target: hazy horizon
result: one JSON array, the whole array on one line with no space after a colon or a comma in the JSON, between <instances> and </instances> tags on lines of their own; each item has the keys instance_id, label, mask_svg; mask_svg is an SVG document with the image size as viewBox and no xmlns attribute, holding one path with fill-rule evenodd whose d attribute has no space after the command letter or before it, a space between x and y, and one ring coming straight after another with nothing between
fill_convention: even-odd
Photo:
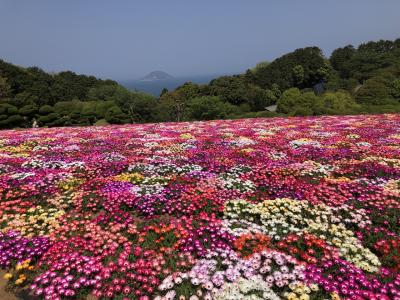
<instances>
[{"instance_id":1,"label":"hazy horizon","mask_svg":"<svg viewBox=\"0 0 400 300\"><path fill-rule=\"evenodd\" d=\"M230 0L193 2L178 0L163 2L152 0L144 2L130 1L107 2L95 0L58 2L48 0L28 1L0 0L0 58L12 63L26 67L37 66L49 72L69 71L117 80L136 80L155 70L162 70L175 77L242 73L260 61L271 60L297 48L308 46L319 46L327 56L335 48L351 44L356 45L372 40L400 38L400 22L398 17L400 2L392 0L379 1L363 0L346 1L341 0L330 3L312 0L304 2L282 1L235 1Z\"/></svg>"}]
</instances>

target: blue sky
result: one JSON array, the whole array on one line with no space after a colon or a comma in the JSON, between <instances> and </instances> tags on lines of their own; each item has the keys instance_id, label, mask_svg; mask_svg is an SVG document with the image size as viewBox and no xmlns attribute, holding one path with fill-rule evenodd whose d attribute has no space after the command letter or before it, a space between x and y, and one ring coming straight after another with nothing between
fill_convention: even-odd
<instances>
[{"instance_id":1,"label":"blue sky","mask_svg":"<svg viewBox=\"0 0 400 300\"><path fill-rule=\"evenodd\" d=\"M139 78L154 70L163 70L175 76L232 73L239 73L264 60L271 60L296 48L313 45L320 46L328 56L334 48L350 44L356 45L369 40L400 38L400 0L337 0L333 1L295 0L202 0L198 1L190 0L119 0L113 1L91 0L0 0L0 58L24 66L36 65L48 71L59 71L69 69L79 73L92 74L100 77L121 80Z\"/></svg>"}]
</instances>

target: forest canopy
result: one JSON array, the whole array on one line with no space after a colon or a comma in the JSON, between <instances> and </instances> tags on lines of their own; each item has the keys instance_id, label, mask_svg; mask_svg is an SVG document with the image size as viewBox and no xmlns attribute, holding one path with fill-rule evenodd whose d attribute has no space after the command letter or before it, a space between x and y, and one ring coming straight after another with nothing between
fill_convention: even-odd
<instances>
[{"instance_id":1,"label":"forest canopy","mask_svg":"<svg viewBox=\"0 0 400 300\"><path fill-rule=\"evenodd\" d=\"M334 50L329 58L324 56L322 50L317 47L308 47L297 49L270 62L264 61L242 74L219 77L204 85L187 82L173 91L164 90L158 98L141 92L128 90L112 80L102 80L93 76L79 75L70 71L50 74L37 67L25 68L0 60L0 128L31 127L35 123L39 126L63 126L172 121L222 119L229 118L336 114L349 114L395 112L400 112L400 39L393 41L384 40L367 42L356 47L349 45Z\"/></svg>"}]
</instances>

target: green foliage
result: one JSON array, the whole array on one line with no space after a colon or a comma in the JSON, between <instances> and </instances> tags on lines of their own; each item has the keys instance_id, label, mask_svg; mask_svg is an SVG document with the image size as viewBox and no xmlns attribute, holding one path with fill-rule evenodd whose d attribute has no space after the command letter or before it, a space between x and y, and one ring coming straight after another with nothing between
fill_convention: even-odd
<instances>
[{"instance_id":1,"label":"green foliage","mask_svg":"<svg viewBox=\"0 0 400 300\"><path fill-rule=\"evenodd\" d=\"M51 113L44 115L39 116L38 120L36 120L40 123L38 124L50 126L52 122L56 121L59 117L60 119L60 115L54 112L51 112Z\"/></svg>"},{"instance_id":2,"label":"green foliage","mask_svg":"<svg viewBox=\"0 0 400 300\"><path fill-rule=\"evenodd\" d=\"M19 127L19 125L23 122L23 118L21 116L16 114L17 115L11 115L6 117L8 118L5 119L0 121L0 128L8 128Z\"/></svg>"},{"instance_id":3,"label":"green foliage","mask_svg":"<svg viewBox=\"0 0 400 300\"><path fill-rule=\"evenodd\" d=\"M184 98L188 100L205 94L203 90L203 87L197 84L195 84L191 82L186 82L175 90Z\"/></svg>"},{"instance_id":4,"label":"green foliage","mask_svg":"<svg viewBox=\"0 0 400 300\"><path fill-rule=\"evenodd\" d=\"M377 105L382 104L386 104L390 102L394 99L391 94L391 90L392 82L383 77L378 76L367 80L360 89L356 93L355 97L358 103L371 104Z\"/></svg>"},{"instance_id":5,"label":"green foliage","mask_svg":"<svg viewBox=\"0 0 400 300\"><path fill-rule=\"evenodd\" d=\"M181 121L186 111L187 107L188 100L185 96L183 92L178 89L176 91L170 92L165 93L160 99L157 111L157 119L161 121Z\"/></svg>"},{"instance_id":6,"label":"green foliage","mask_svg":"<svg viewBox=\"0 0 400 300\"><path fill-rule=\"evenodd\" d=\"M396 102L389 104L377 105L365 104L361 104L354 112L354 114L370 114L391 113L400 113L400 103Z\"/></svg>"},{"instance_id":7,"label":"green foliage","mask_svg":"<svg viewBox=\"0 0 400 300\"><path fill-rule=\"evenodd\" d=\"M343 48L336 49L331 56L330 61L334 69L337 70L342 78L355 78L361 82L375 76L377 70L386 68L398 64L400 57L400 45L399 40L391 41L380 40L376 42L369 42L361 45L356 49L350 45Z\"/></svg>"},{"instance_id":8,"label":"green foliage","mask_svg":"<svg viewBox=\"0 0 400 300\"><path fill-rule=\"evenodd\" d=\"M48 105L45 105L39 108L39 114L43 115L47 115L54 112L54 108L52 106Z\"/></svg>"},{"instance_id":9,"label":"green foliage","mask_svg":"<svg viewBox=\"0 0 400 300\"><path fill-rule=\"evenodd\" d=\"M0 103L0 115L13 115L18 113L18 108L10 104L6 103L2 103L1 105Z\"/></svg>"},{"instance_id":10,"label":"green foliage","mask_svg":"<svg viewBox=\"0 0 400 300\"><path fill-rule=\"evenodd\" d=\"M131 122L149 122L154 120L155 111L157 106L157 102L153 96L144 93L138 92L133 92L126 89L120 86L116 85L109 85L107 86L102 86L94 88L89 91L88 96L91 99L104 101L109 103L113 103L121 109L123 113L129 116ZM105 117L104 112L101 117ZM111 107L107 105L108 106L107 110ZM125 122L126 120L122 121Z\"/></svg>"},{"instance_id":11,"label":"green foliage","mask_svg":"<svg viewBox=\"0 0 400 300\"><path fill-rule=\"evenodd\" d=\"M109 101L113 101L117 104L116 100L119 102L123 102L128 99L129 99L130 95L130 92L126 89L118 85L112 84L110 85L103 85L91 88L88 92L87 97L88 99L93 100Z\"/></svg>"},{"instance_id":12,"label":"green foliage","mask_svg":"<svg viewBox=\"0 0 400 300\"><path fill-rule=\"evenodd\" d=\"M141 93L135 93L131 98L129 102L125 103L123 107L130 118L131 122L151 122L155 120L157 112L158 101L152 96L147 94Z\"/></svg>"},{"instance_id":13,"label":"green foliage","mask_svg":"<svg viewBox=\"0 0 400 300\"><path fill-rule=\"evenodd\" d=\"M268 66L271 63L268 61L264 61L257 63L255 67L254 68L249 70L250 72L254 72L255 73L259 70Z\"/></svg>"},{"instance_id":14,"label":"green foliage","mask_svg":"<svg viewBox=\"0 0 400 300\"><path fill-rule=\"evenodd\" d=\"M320 96L318 96L311 92L306 92L302 93L298 88L292 88L284 92L281 99L278 102L278 112L299 116L329 114L343 114L355 112L360 107L354 100L348 92L344 91L332 92L328 92Z\"/></svg>"},{"instance_id":15,"label":"green foliage","mask_svg":"<svg viewBox=\"0 0 400 300\"><path fill-rule=\"evenodd\" d=\"M9 97L11 93L11 88L9 84L8 83L6 78L0 76L0 100L4 99Z\"/></svg>"},{"instance_id":16,"label":"green foliage","mask_svg":"<svg viewBox=\"0 0 400 300\"><path fill-rule=\"evenodd\" d=\"M120 110L113 101L90 101L84 102L75 100L73 101L65 101L56 103L54 107L55 112L62 116L63 121L65 125L90 125L95 124L97 120L104 119L106 114L109 110L115 111L115 106ZM126 123L126 114L120 115L125 119L121 122ZM111 118L115 118L116 117L108 116ZM120 123L120 120L115 122Z\"/></svg>"},{"instance_id":17,"label":"green foliage","mask_svg":"<svg viewBox=\"0 0 400 300\"><path fill-rule=\"evenodd\" d=\"M106 113L111 107L115 106L115 103L112 101L97 101L96 103L95 112L96 116L97 114L97 118L104 118L106 114Z\"/></svg>"},{"instance_id":18,"label":"green foliage","mask_svg":"<svg viewBox=\"0 0 400 300\"><path fill-rule=\"evenodd\" d=\"M106 113L105 116L105 120L110 123L115 124L121 124L128 123L129 121L128 116L124 113L122 111L118 106L114 106L110 108L109 108Z\"/></svg>"},{"instance_id":19,"label":"green foliage","mask_svg":"<svg viewBox=\"0 0 400 300\"><path fill-rule=\"evenodd\" d=\"M36 116L35 115L38 111L38 109L36 105L28 104L19 109L19 114L23 116L32 117Z\"/></svg>"},{"instance_id":20,"label":"green foliage","mask_svg":"<svg viewBox=\"0 0 400 300\"><path fill-rule=\"evenodd\" d=\"M304 80L304 68L300 65L297 65L292 68L293 74L295 86L301 86L303 84Z\"/></svg>"},{"instance_id":21,"label":"green foliage","mask_svg":"<svg viewBox=\"0 0 400 300\"><path fill-rule=\"evenodd\" d=\"M223 76L218 78L211 81L210 84L210 94L216 96L220 97L222 101L228 102L234 105L239 105L245 102L248 102L247 95L248 91L246 82L237 76Z\"/></svg>"},{"instance_id":22,"label":"green foliage","mask_svg":"<svg viewBox=\"0 0 400 300\"><path fill-rule=\"evenodd\" d=\"M45 102L46 101L38 100L40 99L36 96L30 93L30 92L25 91L15 95L12 101L13 104L18 107L22 107L26 105L34 105L39 106L44 104Z\"/></svg>"},{"instance_id":23,"label":"green foliage","mask_svg":"<svg viewBox=\"0 0 400 300\"><path fill-rule=\"evenodd\" d=\"M104 119L101 119L99 120L92 125L96 126L105 126L110 124Z\"/></svg>"},{"instance_id":24,"label":"green foliage","mask_svg":"<svg viewBox=\"0 0 400 300\"><path fill-rule=\"evenodd\" d=\"M264 110L266 106L270 105L276 102L277 99L274 91L269 90L265 90L258 86L251 84L247 83L244 77L238 76L224 76L214 80L210 82L210 94L219 97L222 101L227 102L234 105L240 105L247 103L251 108L254 111Z\"/></svg>"},{"instance_id":25,"label":"green foliage","mask_svg":"<svg viewBox=\"0 0 400 300\"><path fill-rule=\"evenodd\" d=\"M230 114L235 111L235 106L229 103L223 101L219 98L215 96L204 96L191 99L188 104L187 117L188 120L202 120L225 119Z\"/></svg>"},{"instance_id":26,"label":"green foliage","mask_svg":"<svg viewBox=\"0 0 400 300\"><path fill-rule=\"evenodd\" d=\"M400 79L397 79L392 82L392 84L391 95L396 99L400 100Z\"/></svg>"},{"instance_id":27,"label":"green foliage","mask_svg":"<svg viewBox=\"0 0 400 300\"><path fill-rule=\"evenodd\" d=\"M271 88L273 84L277 84L281 89L285 90L292 87L310 87L324 79L325 74L321 74L327 67L325 59L322 54L322 51L317 47L308 47L295 50L295 51L276 59L268 65L257 70L254 75L254 79L250 78L247 79L253 82L264 88ZM299 79L303 79L301 85L295 82Z\"/></svg>"},{"instance_id":28,"label":"green foliage","mask_svg":"<svg viewBox=\"0 0 400 300\"><path fill-rule=\"evenodd\" d=\"M106 123L117 124L122 123L197 120L249 117L268 117L280 115L307 115L394 112L399 111L400 91L400 39L393 41L381 41L365 43L356 48L350 45L334 50L328 61L317 47L301 48L280 57L271 62L261 62L244 74L216 78L207 85L201 85L188 82L173 91L162 90L159 99L140 92L128 90L111 80L101 80L92 76L78 75L69 71L51 75L36 67L24 68L0 60L0 128L29 127L36 118L41 126L62 126L89 125ZM278 113L269 112L264 109L271 104L278 104Z\"/></svg>"},{"instance_id":29,"label":"green foliage","mask_svg":"<svg viewBox=\"0 0 400 300\"><path fill-rule=\"evenodd\" d=\"M292 111L293 109L297 104L301 96L301 91L297 88L292 88L287 90L283 93L281 98L277 101L278 106L277 111L283 113L288 113Z\"/></svg>"},{"instance_id":30,"label":"green foliage","mask_svg":"<svg viewBox=\"0 0 400 300\"><path fill-rule=\"evenodd\" d=\"M78 75L70 71L62 72L53 75L45 72L38 67L24 68L13 65L0 59L0 76L7 79L7 83L10 89L10 93L9 97L13 99L19 95L16 105L19 107L29 104L35 104L39 106L48 105L54 105L56 102L76 99L81 100L87 100L88 91L92 88L104 85L118 85L114 82L109 80L101 80L92 76ZM2 98L0 94L0 99Z\"/></svg>"},{"instance_id":31,"label":"green foliage","mask_svg":"<svg viewBox=\"0 0 400 300\"><path fill-rule=\"evenodd\" d=\"M341 48L339 48L333 51L330 58L330 62L333 68L338 71L342 78L343 77L347 78L350 76L351 70L349 69L348 62L349 62L356 51L352 45L348 45L348 46Z\"/></svg>"},{"instance_id":32,"label":"green foliage","mask_svg":"<svg viewBox=\"0 0 400 300\"><path fill-rule=\"evenodd\" d=\"M327 92L322 96L323 104L322 110L318 113L323 114L345 114L354 111L360 107L354 100L348 92L344 91L339 91L335 93L333 92Z\"/></svg>"}]
</instances>

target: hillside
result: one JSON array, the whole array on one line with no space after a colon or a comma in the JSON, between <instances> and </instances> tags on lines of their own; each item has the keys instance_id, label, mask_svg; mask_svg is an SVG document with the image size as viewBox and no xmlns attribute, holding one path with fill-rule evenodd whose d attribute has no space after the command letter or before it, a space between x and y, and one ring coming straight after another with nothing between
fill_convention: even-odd
<instances>
[{"instance_id":1,"label":"hillside","mask_svg":"<svg viewBox=\"0 0 400 300\"><path fill-rule=\"evenodd\" d=\"M218 77L205 84L187 82L171 91L163 89L159 98L144 93L128 90L112 80L101 80L92 76L78 75L69 71L49 75L38 67L22 68L0 60L0 128L31 127L35 123L42 127L88 125L93 125L99 121L114 124L244 118L242 117L302 116L334 114L354 114L396 112L400 112L400 39L393 41L383 40L361 44L357 48L350 45L334 50L330 57L325 57L319 47L309 47L297 49L270 62L263 62L242 74ZM171 76L161 71L154 71L144 78L149 82L167 82ZM276 112L270 112L265 108L277 105Z\"/></svg>"}]
</instances>

